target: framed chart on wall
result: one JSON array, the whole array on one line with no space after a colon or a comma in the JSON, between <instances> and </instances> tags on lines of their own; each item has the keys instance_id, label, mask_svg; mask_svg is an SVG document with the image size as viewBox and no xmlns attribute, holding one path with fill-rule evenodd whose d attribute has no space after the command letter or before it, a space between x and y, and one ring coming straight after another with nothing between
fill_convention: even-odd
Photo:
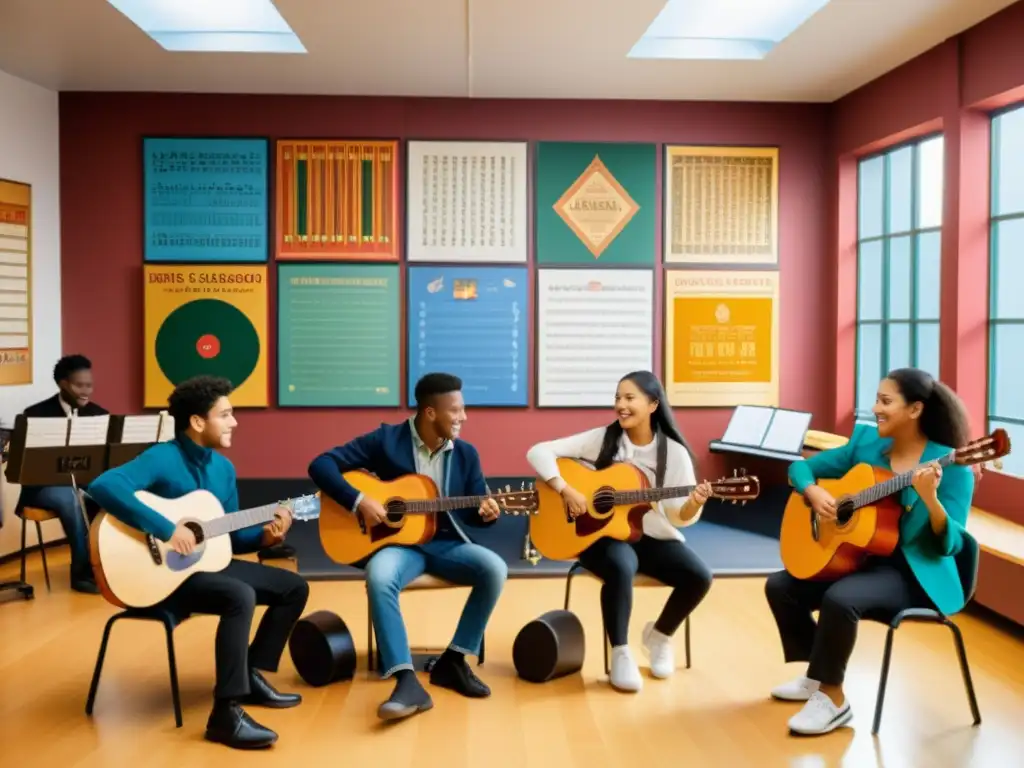
<instances>
[{"instance_id":1,"label":"framed chart on wall","mask_svg":"<svg viewBox=\"0 0 1024 768\"><path fill-rule=\"evenodd\" d=\"M524 266L411 266L407 285L408 303L408 405L415 406L414 389L417 380L427 372L445 371L463 379L463 394L467 406L522 407L528 406L527 367L527 347L528 269Z\"/></svg>"},{"instance_id":2,"label":"framed chart on wall","mask_svg":"<svg viewBox=\"0 0 1024 768\"><path fill-rule=\"evenodd\" d=\"M268 141L260 138L194 138L148 137L143 139L144 211L144 260L148 262L184 262L207 263L236 262L265 262L268 257Z\"/></svg>"},{"instance_id":3,"label":"framed chart on wall","mask_svg":"<svg viewBox=\"0 0 1024 768\"><path fill-rule=\"evenodd\" d=\"M504 142L410 141L408 145L406 222L407 259L411 262L526 262L528 250L527 203L528 175L527 142Z\"/></svg>"},{"instance_id":4,"label":"framed chart on wall","mask_svg":"<svg viewBox=\"0 0 1024 768\"><path fill-rule=\"evenodd\" d=\"M32 247L31 225L32 221L32 190L29 184L0 179L0 386L29 384L33 382L32 359L32 281L31 277Z\"/></svg>"},{"instance_id":5,"label":"framed chart on wall","mask_svg":"<svg viewBox=\"0 0 1024 768\"><path fill-rule=\"evenodd\" d=\"M226 265L144 265L144 408L166 407L168 395L178 383L197 375L225 376L234 386L231 403L237 407L266 407L269 403L268 351L267 346L268 316L267 267Z\"/></svg>"},{"instance_id":6,"label":"framed chart on wall","mask_svg":"<svg viewBox=\"0 0 1024 768\"><path fill-rule=\"evenodd\" d=\"M278 406L351 407L394 407L400 405L399 266L394 264L281 264L278 273Z\"/></svg>"},{"instance_id":7,"label":"framed chart on wall","mask_svg":"<svg viewBox=\"0 0 1024 768\"><path fill-rule=\"evenodd\" d=\"M400 251L398 221L398 142L389 140L327 140L290 139L277 141L275 214L276 226L275 254L278 260L365 261L397 261Z\"/></svg>"},{"instance_id":8,"label":"framed chart on wall","mask_svg":"<svg viewBox=\"0 0 1024 768\"><path fill-rule=\"evenodd\" d=\"M613 402L616 386L623 375L634 370L653 370L654 275L652 270L618 269L563 269L541 268L537 274L537 407L602 407Z\"/></svg>"},{"instance_id":9,"label":"framed chart on wall","mask_svg":"<svg viewBox=\"0 0 1024 768\"><path fill-rule=\"evenodd\" d=\"M665 263L713 266L731 264L775 267L778 263L779 149L770 147L667 146L665 174L664 256Z\"/></svg>"},{"instance_id":10,"label":"framed chart on wall","mask_svg":"<svg viewBox=\"0 0 1024 768\"><path fill-rule=\"evenodd\" d=\"M667 270L665 278L665 389L673 407L727 407L739 405L779 406L779 274L773 271L713 271Z\"/></svg>"}]
</instances>

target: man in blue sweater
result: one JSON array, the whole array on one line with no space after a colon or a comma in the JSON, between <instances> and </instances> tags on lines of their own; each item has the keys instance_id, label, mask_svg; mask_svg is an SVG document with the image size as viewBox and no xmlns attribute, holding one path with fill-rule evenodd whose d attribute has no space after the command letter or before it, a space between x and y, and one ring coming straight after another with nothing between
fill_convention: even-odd
<instances>
[{"instance_id":1,"label":"man in blue sweater","mask_svg":"<svg viewBox=\"0 0 1024 768\"><path fill-rule=\"evenodd\" d=\"M416 678L398 596L403 588L423 573L472 587L452 642L430 671L430 683L457 691L467 697L487 697L491 690L476 677L464 656L479 654L484 631L507 578L507 564L494 552L470 541L463 528L492 524L501 512L495 500L489 498L478 508L439 513L434 539L417 547L387 546L356 566L364 569L373 623L378 639L384 678L395 676L396 683L390 698L378 708L379 718L397 720L433 707L431 697ZM457 437L466 418L461 379L451 374L434 373L424 376L415 387L417 410L415 416L398 425L386 425L322 454L310 464L309 475L320 490L348 510L359 511L369 527L380 523L387 515L380 502L360 493L341 476L351 470L367 470L386 482L415 472L432 478L443 496L488 495L477 449Z\"/></svg>"},{"instance_id":2,"label":"man in blue sweater","mask_svg":"<svg viewBox=\"0 0 1024 768\"><path fill-rule=\"evenodd\" d=\"M215 646L216 670L215 703L207 724L206 739L237 748L267 748L277 740L277 734L253 720L240 706L244 704L281 708L300 704L300 695L278 693L258 670L276 671L291 631L305 607L309 593L308 584L298 575L275 567L235 559L221 572L192 574L163 604L178 617L195 613L220 615ZM135 491L144 490L165 498L178 498L198 489L208 490L219 500L227 514L238 511L237 477L232 463L217 450L230 447L236 422L228 396L233 386L225 379L203 376L180 383L169 397L169 414L174 418L176 437L171 441L154 445L130 462L102 474L89 485L88 493L103 509L126 524L166 542L182 556L191 553L197 544L193 532L183 525L178 526L135 498ZM282 507L278 518L264 526L254 526L230 533L233 550L238 555L281 543L292 521L289 511ZM251 645L249 639L255 605L268 605Z\"/></svg>"}]
</instances>

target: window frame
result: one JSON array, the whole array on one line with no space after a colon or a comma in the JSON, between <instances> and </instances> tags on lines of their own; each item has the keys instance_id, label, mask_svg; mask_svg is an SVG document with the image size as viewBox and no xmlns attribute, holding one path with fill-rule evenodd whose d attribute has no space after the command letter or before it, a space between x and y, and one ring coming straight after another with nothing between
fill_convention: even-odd
<instances>
[{"instance_id":1,"label":"window frame","mask_svg":"<svg viewBox=\"0 0 1024 768\"><path fill-rule=\"evenodd\" d=\"M918 298L918 276L921 260L919 241L922 234L938 233L940 240L939 258L941 263L941 244L942 218L937 226L920 227L920 163L921 145L931 140L944 137L943 131L935 131L857 158L857 221L856 234L857 274L855 292L857 296L857 310L855 324L854 409L855 421L874 421L873 412L859 410L862 337L861 329L867 326L879 327L880 337L880 367L883 376L889 368L889 329L894 326L906 326L909 330L910 365L917 366L919 362L918 331L919 326L932 325L938 330L941 320L941 298L938 317L923 319L919 317ZM911 147L910 229L891 232L890 188L892 155ZM866 163L882 157L882 234L861 238L862 165ZM910 280L910 306L907 318L893 319L889 317L890 307L891 248L893 241L909 237ZM881 318L862 320L860 295L861 285L861 251L863 244L881 244ZM943 140L943 158L945 153L945 144ZM943 188L946 182L943 172Z\"/></svg>"}]
</instances>

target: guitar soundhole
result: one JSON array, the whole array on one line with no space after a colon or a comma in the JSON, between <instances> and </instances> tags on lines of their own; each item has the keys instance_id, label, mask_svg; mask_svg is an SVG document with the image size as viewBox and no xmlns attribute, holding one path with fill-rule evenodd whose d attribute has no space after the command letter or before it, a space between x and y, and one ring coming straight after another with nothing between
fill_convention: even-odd
<instances>
[{"instance_id":1,"label":"guitar soundhole","mask_svg":"<svg viewBox=\"0 0 1024 768\"><path fill-rule=\"evenodd\" d=\"M394 525L402 522L405 515L405 505L403 501L397 499L388 501L385 506L387 513L387 522Z\"/></svg>"},{"instance_id":2,"label":"guitar soundhole","mask_svg":"<svg viewBox=\"0 0 1024 768\"><path fill-rule=\"evenodd\" d=\"M193 533L196 541L197 546L205 540L204 531L202 527L198 522L189 521L184 523L185 527Z\"/></svg>"},{"instance_id":3,"label":"guitar soundhole","mask_svg":"<svg viewBox=\"0 0 1024 768\"><path fill-rule=\"evenodd\" d=\"M837 525L844 526L849 523L856 511L852 500L846 499L840 499L837 504Z\"/></svg>"},{"instance_id":4,"label":"guitar soundhole","mask_svg":"<svg viewBox=\"0 0 1024 768\"><path fill-rule=\"evenodd\" d=\"M612 510L614 506L614 490L609 487L603 487L594 492L592 499L592 504L595 511L599 514L605 514Z\"/></svg>"}]
</instances>

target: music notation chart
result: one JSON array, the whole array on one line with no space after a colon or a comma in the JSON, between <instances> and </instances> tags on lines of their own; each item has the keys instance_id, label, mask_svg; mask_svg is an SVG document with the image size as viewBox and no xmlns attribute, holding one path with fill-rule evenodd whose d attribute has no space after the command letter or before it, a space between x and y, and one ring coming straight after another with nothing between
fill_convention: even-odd
<instances>
[{"instance_id":1,"label":"music notation chart","mask_svg":"<svg viewBox=\"0 0 1024 768\"><path fill-rule=\"evenodd\" d=\"M237 139L145 138L143 152L144 178L144 260L151 262L179 261L215 263L232 262L266 262L268 255L268 145L265 139Z\"/></svg>"},{"instance_id":2,"label":"music notation chart","mask_svg":"<svg viewBox=\"0 0 1024 768\"><path fill-rule=\"evenodd\" d=\"M409 268L408 291L408 397L410 406L415 405L414 389L417 380L428 372L448 372L463 379L463 395L468 406L524 407L528 404L527 371L527 267L439 267L415 266Z\"/></svg>"}]
</instances>

